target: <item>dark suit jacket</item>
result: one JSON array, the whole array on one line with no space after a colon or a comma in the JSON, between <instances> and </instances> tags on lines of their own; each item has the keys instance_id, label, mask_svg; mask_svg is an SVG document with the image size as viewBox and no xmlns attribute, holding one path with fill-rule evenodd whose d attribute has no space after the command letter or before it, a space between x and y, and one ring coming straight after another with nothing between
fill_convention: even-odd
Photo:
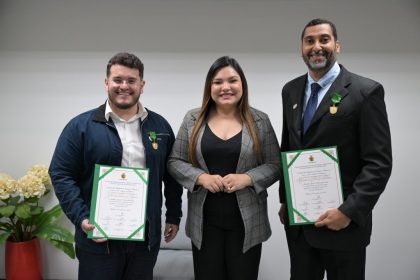
<instances>
[{"instance_id":1,"label":"dark suit jacket","mask_svg":"<svg viewBox=\"0 0 420 280\"><path fill-rule=\"evenodd\" d=\"M283 108L283 126L281 151L287 151L332 146L337 146L343 187L344 203L338 208L352 220L351 224L343 230L335 231L324 228L316 228L312 225L304 226L286 226L286 231L288 238L295 238L302 230L308 242L314 247L327 249L344 250L363 247L369 245L372 225L372 210L385 187L391 173L392 165L391 142L389 127L384 99L384 90L381 84L374 81L349 72L340 64L341 70L339 75L333 83L320 104L305 135L302 135L302 112L305 86L307 82L307 75L301 76L287 83L282 90ZM339 93L342 97L336 114L331 114L329 110L333 93ZM286 202L283 176L280 181L280 199L282 203Z\"/></svg>"}]
</instances>

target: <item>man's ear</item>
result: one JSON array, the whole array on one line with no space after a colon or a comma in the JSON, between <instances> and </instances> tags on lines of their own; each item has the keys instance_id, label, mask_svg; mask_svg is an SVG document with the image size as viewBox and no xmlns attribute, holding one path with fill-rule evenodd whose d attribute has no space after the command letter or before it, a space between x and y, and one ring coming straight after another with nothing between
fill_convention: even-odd
<instances>
[{"instance_id":1,"label":"man's ear","mask_svg":"<svg viewBox=\"0 0 420 280\"><path fill-rule=\"evenodd\" d=\"M337 39L335 48L337 53L340 53L341 49L341 45L339 41Z\"/></svg>"},{"instance_id":2,"label":"man's ear","mask_svg":"<svg viewBox=\"0 0 420 280\"><path fill-rule=\"evenodd\" d=\"M140 94L144 93L143 92L144 87L146 82L145 80L141 80L140 84L141 82L140 87Z\"/></svg>"},{"instance_id":3,"label":"man's ear","mask_svg":"<svg viewBox=\"0 0 420 280\"><path fill-rule=\"evenodd\" d=\"M109 82L107 77L106 79L105 77L104 83L105 89L108 91Z\"/></svg>"}]
</instances>

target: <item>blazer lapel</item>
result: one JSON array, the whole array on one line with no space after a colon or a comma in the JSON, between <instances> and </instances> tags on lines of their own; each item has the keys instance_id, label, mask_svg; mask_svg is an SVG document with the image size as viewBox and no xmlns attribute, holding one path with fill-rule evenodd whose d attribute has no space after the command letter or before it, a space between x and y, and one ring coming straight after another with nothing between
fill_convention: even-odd
<instances>
[{"instance_id":1,"label":"blazer lapel","mask_svg":"<svg viewBox=\"0 0 420 280\"><path fill-rule=\"evenodd\" d=\"M206 124L206 122L203 122L198 133L198 136L196 148L196 155L199 166L206 172L209 173L207 166L204 159L203 155L201 151L201 144L204 131ZM192 125L191 130L189 133L189 140L193 132L192 131L193 127Z\"/></svg>"},{"instance_id":2,"label":"blazer lapel","mask_svg":"<svg viewBox=\"0 0 420 280\"><path fill-rule=\"evenodd\" d=\"M237 167L236 169L238 173L243 171L246 163L245 158L246 155L249 154L248 149L252 149L253 147L251 137L249 133L249 131L245 124L244 126L243 124L242 131L241 148L239 157Z\"/></svg>"},{"instance_id":3,"label":"blazer lapel","mask_svg":"<svg viewBox=\"0 0 420 280\"><path fill-rule=\"evenodd\" d=\"M332 103L331 99L334 94L335 93L340 94L343 100L349 92L348 92L347 88L350 83L348 79L348 77L346 69L340 65L341 67L341 72L331 86L328 91L325 95L317 109L312 119L310 126L319 121L325 114L329 112L329 109L332 104Z\"/></svg>"},{"instance_id":4,"label":"blazer lapel","mask_svg":"<svg viewBox=\"0 0 420 280\"><path fill-rule=\"evenodd\" d=\"M303 75L301 81L296 88L296 92L297 93L289 95L291 96L291 100L292 108L290 108L292 111L293 120L293 124L294 128L299 136L299 139L302 135L302 126L303 106L304 100L305 88L307 81L306 75Z\"/></svg>"}]
</instances>

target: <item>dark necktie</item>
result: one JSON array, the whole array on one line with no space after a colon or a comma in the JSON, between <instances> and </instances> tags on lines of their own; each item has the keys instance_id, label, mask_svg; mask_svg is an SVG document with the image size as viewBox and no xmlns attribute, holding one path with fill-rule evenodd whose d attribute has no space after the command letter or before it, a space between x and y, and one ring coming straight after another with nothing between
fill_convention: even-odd
<instances>
[{"instance_id":1,"label":"dark necktie","mask_svg":"<svg viewBox=\"0 0 420 280\"><path fill-rule=\"evenodd\" d=\"M317 108L318 100L318 93L319 91L322 87L317 83L312 83L311 86L311 94L306 107L303 118L303 133L305 134L309 126Z\"/></svg>"}]
</instances>

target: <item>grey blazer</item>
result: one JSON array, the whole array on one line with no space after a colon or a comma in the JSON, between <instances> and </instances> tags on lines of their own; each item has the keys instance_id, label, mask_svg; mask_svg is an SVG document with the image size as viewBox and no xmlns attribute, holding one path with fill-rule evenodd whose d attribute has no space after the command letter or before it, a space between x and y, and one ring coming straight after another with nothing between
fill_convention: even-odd
<instances>
[{"instance_id":1,"label":"grey blazer","mask_svg":"<svg viewBox=\"0 0 420 280\"><path fill-rule=\"evenodd\" d=\"M272 235L267 212L267 188L279 180L280 172L280 153L278 141L267 114L252 108L250 109L256 124L261 142L263 161L260 165L253 152L253 144L247 128L243 125L241 149L236 172L240 174L245 173L249 175L253 182L253 187L247 187L236 192L237 199L244 225L245 233L243 253L255 245L267 240ZM208 172L201 150L201 141L205 123L200 129L196 152L199 167L194 167L188 161L188 147L194 125L200 109L193 109L187 113L180 128L168 161L168 170L175 179L188 190L188 209L186 225L186 234L192 241L197 248L201 249L203 230L203 208L208 190L201 187L194 190L198 176Z\"/></svg>"}]
</instances>

